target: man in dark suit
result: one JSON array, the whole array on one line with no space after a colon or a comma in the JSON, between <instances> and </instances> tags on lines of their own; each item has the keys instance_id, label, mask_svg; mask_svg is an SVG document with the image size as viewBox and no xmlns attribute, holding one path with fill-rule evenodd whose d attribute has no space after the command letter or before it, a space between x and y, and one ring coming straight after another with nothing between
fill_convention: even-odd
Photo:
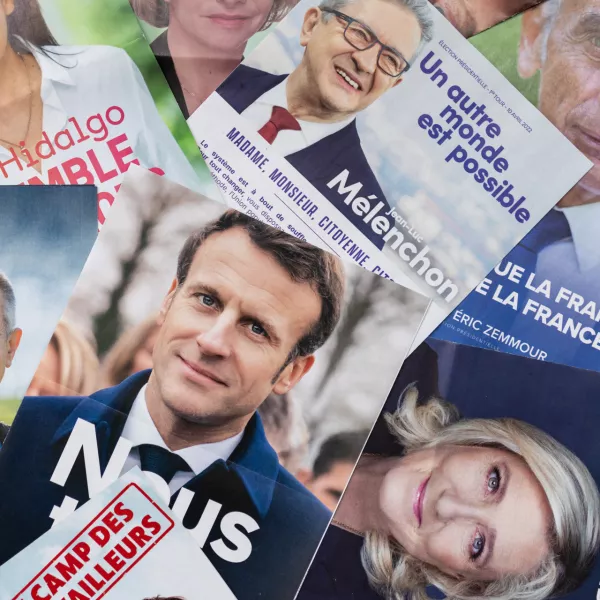
<instances>
[{"instance_id":1,"label":"man in dark suit","mask_svg":"<svg viewBox=\"0 0 600 600\"><path fill-rule=\"evenodd\" d=\"M348 196L368 198L373 208L380 201L387 205L384 195L362 149L356 126L356 114L366 109L386 92L399 84L422 44L432 38L431 10L426 0L358 0L346 3L339 0L325 0L320 6L310 8L305 15L299 42L305 49L301 63L290 75L275 75L245 66L239 66L217 91L234 109L251 122L261 136L377 246L382 247L381 237L344 202Z\"/></svg>"},{"instance_id":2,"label":"man in dark suit","mask_svg":"<svg viewBox=\"0 0 600 600\"><path fill-rule=\"evenodd\" d=\"M330 517L328 510L279 464L276 453L267 442L257 409L270 393L284 394L294 387L314 364L314 352L328 339L339 319L344 290L343 270L336 257L235 211L231 211L188 238L178 258L177 275L159 313L160 329L153 353L154 370L137 373L118 386L84 397L25 398L0 454L0 481L9 483L0 495L0 563L5 562L105 485L134 466L140 466L171 501L172 506L237 597L275 599L292 597Z\"/></svg>"}]
</instances>

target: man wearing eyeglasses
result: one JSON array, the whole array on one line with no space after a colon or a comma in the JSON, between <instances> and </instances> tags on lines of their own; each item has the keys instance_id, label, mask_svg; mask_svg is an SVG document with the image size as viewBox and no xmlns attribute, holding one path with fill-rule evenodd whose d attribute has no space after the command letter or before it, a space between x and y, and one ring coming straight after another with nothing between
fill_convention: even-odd
<instances>
[{"instance_id":1,"label":"man wearing eyeglasses","mask_svg":"<svg viewBox=\"0 0 600 600\"><path fill-rule=\"evenodd\" d=\"M252 123L258 133L323 195L378 247L382 248L382 238L343 202L345 196L341 190L357 183L363 184L358 194L374 203L386 200L362 149L356 126L356 115L367 108L385 93L399 84L423 45L432 38L431 8L426 0L324 0L319 7L312 7L305 14L299 41L305 50L299 66L290 75L275 75L242 65L218 88L218 93L238 112Z\"/></svg>"}]
</instances>

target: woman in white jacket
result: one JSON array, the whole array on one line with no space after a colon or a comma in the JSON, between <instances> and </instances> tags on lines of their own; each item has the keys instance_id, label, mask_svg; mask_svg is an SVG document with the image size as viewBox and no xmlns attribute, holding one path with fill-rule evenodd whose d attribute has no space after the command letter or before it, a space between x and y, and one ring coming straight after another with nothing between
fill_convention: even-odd
<instances>
[{"instance_id":1,"label":"woman in white jacket","mask_svg":"<svg viewBox=\"0 0 600 600\"><path fill-rule=\"evenodd\" d=\"M99 200L109 206L126 169L133 163L154 170L187 187L197 190L199 183L196 174L159 114L143 78L135 64L122 49L108 46L59 46L45 23L38 0L0 0L0 150L0 184L96 184L99 188Z\"/></svg>"}]
</instances>

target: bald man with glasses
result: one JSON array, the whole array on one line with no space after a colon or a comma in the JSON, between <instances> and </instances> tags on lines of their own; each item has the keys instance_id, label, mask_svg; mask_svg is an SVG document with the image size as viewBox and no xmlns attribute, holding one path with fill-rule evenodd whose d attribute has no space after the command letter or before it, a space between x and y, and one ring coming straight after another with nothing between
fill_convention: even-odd
<instances>
[{"instance_id":1,"label":"bald man with glasses","mask_svg":"<svg viewBox=\"0 0 600 600\"><path fill-rule=\"evenodd\" d=\"M266 141L329 200L374 243L381 249L383 240L367 224L343 203L336 184L328 185L345 171L349 172L348 185L359 181L363 186L359 195L385 202L384 195L362 149L356 126L356 115L400 83L424 44L433 38L431 8L426 0L324 0L320 6L310 8L305 14L299 38L304 54L298 67L288 75L275 75L242 65L216 90L233 108L245 118Z\"/></svg>"}]
</instances>

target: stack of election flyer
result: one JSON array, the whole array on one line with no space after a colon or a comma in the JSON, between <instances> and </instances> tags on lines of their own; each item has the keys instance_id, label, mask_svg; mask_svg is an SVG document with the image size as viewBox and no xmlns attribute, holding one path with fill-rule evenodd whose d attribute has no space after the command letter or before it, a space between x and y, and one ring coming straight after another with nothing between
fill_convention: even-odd
<instances>
[{"instance_id":1,"label":"stack of election flyer","mask_svg":"<svg viewBox=\"0 0 600 600\"><path fill-rule=\"evenodd\" d=\"M209 199L138 166L127 173L111 211L77 283L63 317L97 355L96 380L92 390L69 378L70 359L79 355L49 346L0 452L0 481L11 481L10 489L0 494L1 565L49 530L57 514L67 514L136 465L162 479L167 501L237 598L293 599L369 432L395 379L430 301L423 295L381 277L287 233Z\"/></svg>"},{"instance_id":2,"label":"stack of election flyer","mask_svg":"<svg viewBox=\"0 0 600 600\"><path fill-rule=\"evenodd\" d=\"M555 206L536 226L486 277L433 334L437 338L593 370L600 370L600 247L595 229L600 221L600 186L598 142L600 105L595 85L596 63L595 29L593 23L595 4L587 1L576 5L552 0L472 40L475 44L560 131L591 160L594 166L566 195L554 200ZM550 148L538 158L543 163L555 147Z\"/></svg>"},{"instance_id":3,"label":"stack of election flyer","mask_svg":"<svg viewBox=\"0 0 600 600\"><path fill-rule=\"evenodd\" d=\"M232 206L359 264L370 271L417 290L434 300L435 327L499 261L590 168L592 164L427 2L416 3L412 9L382 1L354 2L339 9L303 0L206 101L188 121L223 198Z\"/></svg>"},{"instance_id":4,"label":"stack of election flyer","mask_svg":"<svg viewBox=\"0 0 600 600\"><path fill-rule=\"evenodd\" d=\"M160 67L186 120L262 40L274 29L296 4L297 0L279 0L223 6L184 4L172 4L166 0L129 0ZM539 0L430 0L432 5L444 15L463 36L470 37L495 25L539 3Z\"/></svg>"},{"instance_id":5,"label":"stack of election flyer","mask_svg":"<svg viewBox=\"0 0 600 600\"><path fill-rule=\"evenodd\" d=\"M297 600L336 600L342 598L365 600L414 597L509 598L566 598L577 600L596 597L600 575L600 493L600 449L596 430L599 417L600 373L430 338L406 359L301 587Z\"/></svg>"},{"instance_id":6,"label":"stack of election flyer","mask_svg":"<svg viewBox=\"0 0 600 600\"><path fill-rule=\"evenodd\" d=\"M7 428L21 400L44 353L97 236L97 211L96 188L92 186L63 186L51 188L41 187L7 186L2 189L0 205L0 446L4 440Z\"/></svg>"},{"instance_id":7,"label":"stack of election flyer","mask_svg":"<svg viewBox=\"0 0 600 600\"><path fill-rule=\"evenodd\" d=\"M131 164L141 165L197 191L207 193L212 189L211 179L183 116L159 68L127 0L88 1L73 13L73 3L68 0L30 0L11 3L0 13L0 25L9 34L4 41L1 63L4 83L0 97L0 184L52 185L63 184L92 184L98 186L99 220L101 226L115 197L124 174Z\"/></svg>"},{"instance_id":8,"label":"stack of election flyer","mask_svg":"<svg viewBox=\"0 0 600 600\"><path fill-rule=\"evenodd\" d=\"M92 500L68 518L56 518L53 528L0 568L0 596L3 600L53 598L68 600L118 600L167 598L178 599L212 598L216 600L236 600L205 555L164 502L149 478L136 469L104 489Z\"/></svg>"}]
</instances>

